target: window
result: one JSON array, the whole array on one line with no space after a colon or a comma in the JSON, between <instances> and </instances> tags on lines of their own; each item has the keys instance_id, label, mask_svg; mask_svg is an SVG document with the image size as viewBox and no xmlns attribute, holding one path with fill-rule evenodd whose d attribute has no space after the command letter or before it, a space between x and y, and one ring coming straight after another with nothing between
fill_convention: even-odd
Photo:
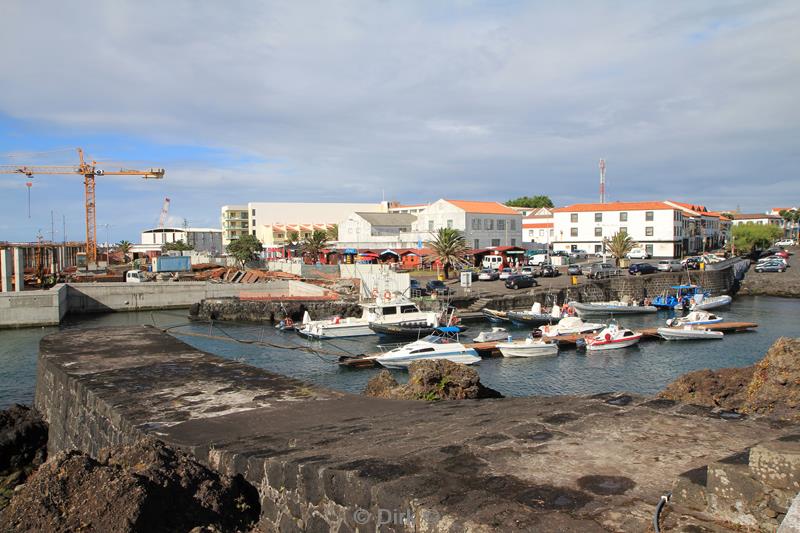
<instances>
[{"instance_id":1,"label":"window","mask_svg":"<svg viewBox=\"0 0 800 533\"><path fill-rule=\"evenodd\" d=\"M578 235L578 228L574 227L570 229L570 235L573 237L577 237Z\"/></svg>"},{"instance_id":2,"label":"window","mask_svg":"<svg viewBox=\"0 0 800 533\"><path fill-rule=\"evenodd\" d=\"M653 228L652 226L648 226L646 227L645 228L645 235L648 236L653 236Z\"/></svg>"},{"instance_id":3,"label":"window","mask_svg":"<svg viewBox=\"0 0 800 533\"><path fill-rule=\"evenodd\" d=\"M471 222L471 226L473 230L480 230L481 228L480 219L476 218L473 218Z\"/></svg>"},{"instance_id":4,"label":"window","mask_svg":"<svg viewBox=\"0 0 800 533\"><path fill-rule=\"evenodd\" d=\"M513 220L513 219L509 221L509 229L512 230L516 230L516 220Z\"/></svg>"},{"instance_id":5,"label":"window","mask_svg":"<svg viewBox=\"0 0 800 533\"><path fill-rule=\"evenodd\" d=\"M619 230L620 233L628 233L627 227L620 227Z\"/></svg>"},{"instance_id":6,"label":"window","mask_svg":"<svg viewBox=\"0 0 800 533\"><path fill-rule=\"evenodd\" d=\"M416 306L412 305L407 305L405 306L401 306L401 314L404 313L410 313L417 312L418 310Z\"/></svg>"},{"instance_id":7,"label":"window","mask_svg":"<svg viewBox=\"0 0 800 533\"><path fill-rule=\"evenodd\" d=\"M594 229L594 233L595 237L602 237L602 228L600 227L595 227Z\"/></svg>"},{"instance_id":8,"label":"window","mask_svg":"<svg viewBox=\"0 0 800 533\"><path fill-rule=\"evenodd\" d=\"M452 228L453 226L453 221L452 219L448 219L447 222L447 228Z\"/></svg>"},{"instance_id":9,"label":"window","mask_svg":"<svg viewBox=\"0 0 800 533\"><path fill-rule=\"evenodd\" d=\"M434 229L434 221L432 220L428 220L428 229L429 231L433 231Z\"/></svg>"},{"instance_id":10,"label":"window","mask_svg":"<svg viewBox=\"0 0 800 533\"><path fill-rule=\"evenodd\" d=\"M619 221L623 222L627 222L628 218L628 213L626 212L620 212L619 217Z\"/></svg>"},{"instance_id":11,"label":"window","mask_svg":"<svg viewBox=\"0 0 800 533\"><path fill-rule=\"evenodd\" d=\"M252 221L252 225L251 223L252 226L256 226L256 221L254 218Z\"/></svg>"},{"instance_id":12,"label":"window","mask_svg":"<svg viewBox=\"0 0 800 533\"><path fill-rule=\"evenodd\" d=\"M653 255L653 245L651 244L647 244L646 246L645 244L645 249L646 253L652 257Z\"/></svg>"},{"instance_id":13,"label":"window","mask_svg":"<svg viewBox=\"0 0 800 533\"><path fill-rule=\"evenodd\" d=\"M571 223L577 223L578 221L578 214L576 213L570 213Z\"/></svg>"},{"instance_id":14,"label":"window","mask_svg":"<svg viewBox=\"0 0 800 533\"><path fill-rule=\"evenodd\" d=\"M479 239L475 239L474 242L474 249L479 249L480 247L480 241Z\"/></svg>"},{"instance_id":15,"label":"window","mask_svg":"<svg viewBox=\"0 0 800 533\"><path fill-rule=\"evenodd\" d=\"M544 230L541 230L540 228L539 232L539 236L544 236Z\"/></svg>"},{"instance_id":16,"label":"window","mask_svg":"<svg viewBox=\"0 0 800 533\"><path fill-rule=\"evenodd\" d=\"M602 222L602 217L603 217L602 213L596 213L595 212L594 217L595 222Z\"/></svg>"},{"instance_id":17,"label":"window","mask_svg":"<svg viewBox=\"0 0 800 533\"><path fill-rule=\"evenodd\" d=\"M491 246L500 246L500 239L492 239L491 242Z\"/></svg>"},{"instance_id":18,"label":"window","mask_svg":"<svg viewBox=\"0 0 800 533\"><path fill-rule=\"evenodd\" d=\"M530 229L532 230L528 230L529 237L534 237L534 230Z\"/></svg>"},{"instance_id":19,"label":"window","mask_svg":"<svg viewBox=\"0 0 800 533\"><path fill-rule=\"evenodd\" d=\"M602 245L597 244L597 245L594 246L594 249L595 253L602 253Z\"/></svg>"},{"instance_id":20,"label":"window","mask_svg":"<svg viewBox=\"0 0 800 533\"><path fill-rule=\"evenodd\" d=\"M254 230L256 229L252 230L252 235L256 235L256 230Z\"/></svg>"},{"instance_id":21,"label":"window","mask_svg":"<svg viewBox=\"0 0 800 533\"><path fill-rule=\"evenodd\" d=\"M554 231L555 230L551 229L549 231L549 236L552 237L554 236Z\"/></svg>"},{"instance_id":22,"label":"window","mask_svg":"<svg viewBox=\"0 0 800 533\"><path fill-rule=\"evenodd\" d=\"M256 210L254 209L252 209L252 216L255 216L256 214Z\"/></svg>"},{"instance_id":23,"label":"window","mask_svg":"<svg viewBox=\"0 0 800 533\"><path fill-rule=\"evenodd\" d=\"M505 220L503 219L498 219L497 222L497 229L500 230L505 230Z\"/></svg>"},{"instance_id":24,"label":"window","mask_svg":"<svg viewBox=\"0 0 800 533\"><path fill-rule=\"evenodd\" d=\"M513 246L517 245L516 244L516 239L514 238L513 237L510 241L510 245Z\"/></svg>"},{"instance_id":25,"label":"window","mask_svg":"<svg viewBox=\"0 0 800 533\"><path fill-rule=\"evenodd\" d=\"M645 217L646 221L653 221L654 219L654 212L652 211L646 211L645 213Z\"/></svg>"},{"instance_id":26,"label":"window","mask_svg":"<svg viewBox=\"0 0 800 533\"><path fill-rule=\"evenodd\" d=\"M487 230L493 230L494 226L494 220L492 219L485 219L484 222L484 229Z\"/></svg>"},{"instance_id":27,"label":"window","mask_svg":"<svg viewBox=\"0 0 800 533\"><path fill-rule=\"evenodd\" d=\"M390 315L397 314L397 309L394 307L386 307L382 309L382 314L385 315Z\"/></svg>"}]
</instances>

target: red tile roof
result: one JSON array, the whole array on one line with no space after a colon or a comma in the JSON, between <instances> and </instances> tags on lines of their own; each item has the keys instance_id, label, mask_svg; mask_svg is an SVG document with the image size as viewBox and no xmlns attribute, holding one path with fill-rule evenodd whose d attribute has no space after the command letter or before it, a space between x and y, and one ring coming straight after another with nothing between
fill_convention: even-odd
<instances>
[{"instance_id":1,"label":"red tile roof","mask_svg":"<svg viewBox=\"0 0 800 533\"><path fill-rule=\"evenodd\" d=\"M490 214L505 214L518 215L518 212L498 202L470 201L444 199L445 201L469 213Z\"/></svg>"},{"instance_id":2,"label":"red tile roof","mask_svg":"<svg viewBox=\"0 0 800 533\"><path fill-rule=\"evenodd\" d=\"M758 219L778 219L782 220L782 217L776 215L756 213L757 214L747 214L733 213L733 218L737 220Z\"/></svg>"},{"instance_id":3,"label":"red tile roof","mask_svg":"<svg viewBox=\"0 0 800 533\"><path fill-rule=\"evenodd\" d=\"M646 201L644 202L620 202L575 204L568 206L554 209L553 212L585 212L608 211L626 211L649 210L674 210L676 208L661 201Z\"/></svg>"}]
</instances>

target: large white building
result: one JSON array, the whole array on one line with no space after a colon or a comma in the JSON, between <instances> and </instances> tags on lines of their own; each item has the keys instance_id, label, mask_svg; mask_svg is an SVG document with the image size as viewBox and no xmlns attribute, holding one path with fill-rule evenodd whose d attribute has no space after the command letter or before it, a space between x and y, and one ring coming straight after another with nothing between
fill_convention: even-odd
<instances>
[{"instance_id":1,"label":"large white building","mask_svg":"<svg viewBox=\"0 0 800 533\"><path fill-rule=\"evenodd\" d=\"M265 247L282 246L293 232L297 233L300 241L318 229L327 229L343 220L350 212L388 212L388 202L372 203L314 203L292 202L251 202L246 204L221 206L221 220L223 232L223 243L226 247L232 240L247 234L255 235Z\"/></svg>"},{"instance_id":2,"label":"large white building","mask_svg":"<svg viewBox=\"0 0 800 533\"><path fill-rule=\"evenodd\" d=\"M522 242L537 244L546 247L554 240L554 217L552 209L544 207L535 209L528 209L523 213L524 217L522 221ZM514 209L519 211L519 207Z\"/></svg>"},{"instance_id":3,"label":"large white building","mask_svg":"<svg viewBox=\"0 0 800 533\"><path fill-rule=\"evenodd\" d=\"M468 247L478 249L493 246L514 246L522 243L522 214L497 202L489 202L440 199L432 204L411 206L392 205L387 216L359 212L351 214L339 224L339 247L368 248L382 247L387 248L414 248L433 239L435 233L442 228L453 228L462 232Z\"/></svg>"},{"instance_id":4,"label":"large white building","mask_svg":"<svg viewBox=\"0 0 800 533\"><path fill-rule=\"evenodd\" d=\"M764 225L774 225L783 228L785 220L781 216L774 214L764 214L760 213L752 214L746 214L734 213L732 223L735 227L735 225L750 223Z\"/></svg>"},{"instance_id":5,"label":"large white building","mask_svg":"<svg viewBox=\"0 0 800 533\"><path fill-rule=\"evenodd\" d=\"M132 253L143 253L160 251L163 245L167 244L176 243L180 241L191 246L198 252L206 252L212 255L219 254L224 251L222 241L222 230L213 228L176 228L166 227L164 228L155 228L146 230L141 233L141 242L132 246Z\"/></svg>"}]
</instances>

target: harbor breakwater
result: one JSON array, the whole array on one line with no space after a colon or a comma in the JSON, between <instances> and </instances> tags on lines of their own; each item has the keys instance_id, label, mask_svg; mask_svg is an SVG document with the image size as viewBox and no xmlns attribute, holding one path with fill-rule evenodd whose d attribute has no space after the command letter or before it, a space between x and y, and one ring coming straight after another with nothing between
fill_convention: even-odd
<instances>
[{"instance_id":1,"label":"harbor breakwater","mask_svg":"<svg viewBox=\"0 0 800 533\"><path fill-rule=\"evenodd\" d=\"M797 451L797 426L760 417L727 416L722 410L618 393L582 397L568 396L434 402L387 400L335 392L201 352L152 327L63 331L45 338L41 344L35 403L49 424L48 453L78 448L95 457L104 446L130 443L148 434L186 452L225 475L240 475L259 492L261 510L258 531L491 531L495 530L588 531L645 531L650 524L656 502L686 473L714 465L766 441L785 439L759 456L788 461ZM746 510L753 488L740 479L741 460L718 476L709 475L703 491L725 508ZM668 517L674 527L709 525L709 516L672 505ZM697 475L687 488L701 492L702 484ZM776 511L769 525L774 528L783 513Z\"/></svg>"}]
</instances>

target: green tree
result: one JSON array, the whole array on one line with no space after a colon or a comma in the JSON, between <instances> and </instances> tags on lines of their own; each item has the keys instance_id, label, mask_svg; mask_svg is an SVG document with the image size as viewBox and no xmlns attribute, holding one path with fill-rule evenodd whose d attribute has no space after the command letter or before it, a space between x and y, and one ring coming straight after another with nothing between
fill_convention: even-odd
<instances>
[{"instance_id":1,"label":"green tree","mask_svg":"<svg viewBox=\"0 0 800 533\"><path fill-rule=\"evenodd\" d=\"M783 209L779 211L779 215L784 219L784 228L789 230L789 237L794 237L794 232L793 228L800 220L800 210L791 209L787 210Z\"/></svg>"},{"instance_id":2,"label":"green tree","mask_svg":"<svg viewBox=\"0 0 800 533\"><path fill-rule=\"evenodd\" d=\"M619 231L610 238L605 238L604 241L605 249L614 257L617 264L619 264L619 260L625 257L637 244L625 231Z\"/></svg>"},{"instance_id":3,"label":"green tree","mask_svg":"<svg viewBox=\"0 0 800 533\"><path fill-rule=\"evenodd\" d=\"M327 230L327 234L328 240L335 241L337 241L339 237L338 236L338 224L334 224Z\"/></svg>"},{"instance_id":4,"label":"green tree","mask_svg":"<svg viewBox=\"0 0 800 533\"><path fill-rule=\"evenodd\" d=\"M294 244L299 242L299 233L296 231L292 231L287 234L287 237L289 242Z\"/></svg>"},{"instance_id":5,"label":"green tree","mask_svg":"<svg viewBox=\"0 0 800 533\"><path fill-rule=\"evenodd\" d=\"M312 259L315 262L319 261L320 253L326 248L328 240L328 233L323 230L315 230L312 234L301 243L301 247L303 254L308 254Z\"/></svg>"},{"instance_id":6,"label":"green tree","mask_svg":"<svg viewBox=\"0 0 800 533\"><path fill-rule=\"evenodd\" d=\"M128 261L128 253L131 251L132 243L126 240L121 240L116 246L117 251L123 253L123 261L126 262Z\"/></svg>"},{"instance_id":7,"label":"green tree","mask_svg":"<svg viewBox=\"0 0 800 533\"><path fill-rule=\"evenodd\" d=\"M438 260L444 267L444 271L445 279L449 278L449 272L451 268L462 266L466 264L465 256L467 248L465 238L459 230L452 228L441 228L434 235L434 239L430 244L431 248L434 252L434 259Z\"/></svg>"},{"instance_id":8,"label":"green tree","mask_svg":"<svg viewBox=\"0 0 800 533\"><path fill-rule=\"evenodd\" d=\"M186 243L183 240L179 240L173 243L166 243L162 245L162 252L173 251L189 251L194 249L193 246Z\"/></svg>"},{"instance_id":9,"label":"green tree","mask_svg":"<svg viewBox=\"0 0 800 533\"><path fill-rule=\"evenodd\" d=\"M524 196L507 201L505 205L512 207L539 208L544 207L551 208L555 206L552 201L547 195L539 195L532 197Z\"/></svg>"},{"instance_id":10,"label":"green tree","mask_svg":"<svg viewBox=\"0 0 800 533\"><path fill-rule=\"evenodd\" d=\"M243 268L247 262L257 259L259 254L263 248L261 242L253 235L244 235L230 242L226 248L227 253L237 259Z\"/></svg>"},{"instance_id":11,"label":"green tree","mask_svg":"<svg viewBox=\"0 0 800 533\"><path fill-rule=\"evenodd\" d=\"M759 249L765 249L771 246L774 241L778 239L782 235L782 231L780 227L772 224L757 224L750 222L748 223L735 225L732 229L733 244L739 252L751 253Z\"/></svg>"}]
</instances>

